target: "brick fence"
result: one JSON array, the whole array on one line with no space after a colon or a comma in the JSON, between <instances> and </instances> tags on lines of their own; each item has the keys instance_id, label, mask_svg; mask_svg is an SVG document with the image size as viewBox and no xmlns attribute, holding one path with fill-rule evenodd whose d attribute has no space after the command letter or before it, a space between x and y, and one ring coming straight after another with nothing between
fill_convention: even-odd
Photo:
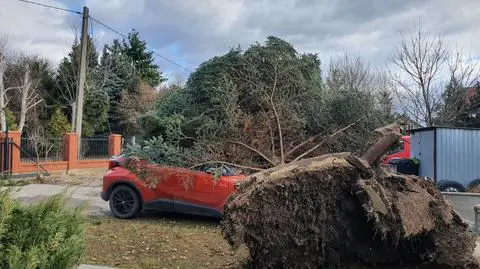
<instances>
[{"instance_id":1,"label":"brick fence","mask_svg":"<svg viewBox=\"0 0 480 269\"><path fill-rule=\"evenodd\" d=\"M64 153L63 160L59 161L48 161L40 162L41 167L42 167L49 172L56 171L65 171L77 169L102 168L108 168L108 158L100 159L79 160L78 148L79 140L76 133L69 133L64 136L63 142L64 144ZM15 144L13 147L11 154L11 169L13 174L26 174L43 170L35 163L23 163L21 160L21 133L12 131L8 132L8 136ZM122 139L121 135L111 134L108 138L108 155L113 156L119 154L122 148ZM5 133L0 133L0 138L5 137Z\"/></svg>"}]
</instances>

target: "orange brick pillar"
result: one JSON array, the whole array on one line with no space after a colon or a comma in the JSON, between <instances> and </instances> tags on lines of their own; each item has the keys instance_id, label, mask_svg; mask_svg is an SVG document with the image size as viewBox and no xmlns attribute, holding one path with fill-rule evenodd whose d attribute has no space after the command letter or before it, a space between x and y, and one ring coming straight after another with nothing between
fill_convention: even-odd
<instances>
[{"instance_id":1,"label":"orange brick pillar","mask_svg":"<svg viewBox=\"0 0 480 269\"><path fill-rule=\"evenodd\" d=\"M78 161L78 137L76 133L67 133L64 138L64 160L67 161L67 170L74 169L75 169Z\"/></svg>"},{"instance_id":2,"label":"orange brick pillar","mask_svg":"<svg viewBox=\"0 0 480 269\"><path fill-rule=\"evenodd\" d=\"M20 171L21 161L20 153L21 139L21 133L17 131L9 131L8 134L9 139L12 139L13 143L14 143L11 154L12 154L12 164L11 162L12 173L18 173L22 171ZM0 137L5 137L6 134L3 132L4 133L0 133ZM2 153L0 153L0 154L4 154Z\"/></svg>"},{"instance_id":3,"label":"orange brick pillar","mask_svg":"<svg viewBox=\"0 0 480 269\"><path fill-rule=\"evenodd\" d=\"M122 149L122 136L117 134L112 134L108 136L109 142L109 156L114 156L120 154Z\"/></svg>"}]
</instances>

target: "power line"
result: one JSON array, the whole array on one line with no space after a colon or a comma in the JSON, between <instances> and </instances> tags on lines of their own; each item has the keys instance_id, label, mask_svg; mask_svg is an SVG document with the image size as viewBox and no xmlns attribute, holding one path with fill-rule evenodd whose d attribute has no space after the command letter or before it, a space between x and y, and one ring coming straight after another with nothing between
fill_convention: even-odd
<instances>
[{"instance_id":1,"label":"power line","mask_svg":"<svg viewBox=\"0 0 480 269\"><path fill-rule=\"evenodd\" d=\"M18 1L27 3L40 6L49 8L59 10L73 13L78 14L82 14L82 12L74 10L67 9L54 6L44 4L36 2L25 0L18 0Z\"/></svg>"},{"instance_id":2,"label":"power line","mask_svg":"<svg viewBox=\"0 0 480 269\"><path fill-rule=\"evenodd\" d=\"M90 16L91 19L101 25L115 33L126 39L128 39L128 37L112 28L98 20Z\"/></svg>"},{"instance_id":3,"label":"power line","mask_svg":"<svg viewBox=\"0 0 480 269\"><path fill-rule=\"evenodd\" d=\"M63 8L49 5L31 1L27 0L18 0L18 1L27 3L40 6L49 8L68 12L82 15L82 12ZM166 61L177 66L178 67L185 70L189 72L193 72L191 70L184 66L162 55L151 49L147 48L146 47L147 50ZM92 20L106 28L115 33L123 38L127 39L129 38L125 35L116 30L102 22L90 16L89 17L91 22ZM91 25L91 31L93 35L93 28Z\"/></svg>"},{"instance_id":4,"label":"power line","mask_svg":"<svg viewBox=\"0 0 480 269\"><path fill-rule=\"evenodd\" d=\"M184 66L158 53L151 49L147 48L146 49L154 54L159 57L166 61L175 65L180 68L185 70L189 72L191 72L193 71ZM91 20L92 20L106 28L120 36L125 39L128 39L128 37L120 32L107 25L100 21L90 16Z\"/></svg>"},{"instance_id":5,"label":"power line","mask_svg":"<svg viewBox=\"0 0 480 269\"><path fill-rule=\"evenodd\" d=\"M94 35L93 29L93 25L92 18L93 17L89 16L90 22L90 35L92 39Z\"/></svg>"}]
</instances>

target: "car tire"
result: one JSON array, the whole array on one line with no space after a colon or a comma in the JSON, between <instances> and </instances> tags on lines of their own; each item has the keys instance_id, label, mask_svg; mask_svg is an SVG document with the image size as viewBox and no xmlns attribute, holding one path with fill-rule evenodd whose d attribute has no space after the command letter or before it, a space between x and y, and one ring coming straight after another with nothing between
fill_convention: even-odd
<instances>
[{"instance_id":1,"label":"car tire","mask_svg":"<svg viewBox=\"0 0 480 269\"><path fill-rule=\"evenodd\" d=\"M465 187L461 184L457 182L451 181L442 181L438 183L438 188L439 186L440 191L447 192L465 192Z\"/></svg>"},{"instance_id":2,"label":"car tire","mask_svg":"<svg viewBox=\"0 0 480 269\"><path fill-rule=\"evenodd\" d=\"M137 192L132 188L125 185L121 185L114 188L111 192L109 198L109 203L110 209L114 217L122 219L128 219L136 217L139 213L141 208L141 203L140 198Z\"/></svg>"}]
</instances>

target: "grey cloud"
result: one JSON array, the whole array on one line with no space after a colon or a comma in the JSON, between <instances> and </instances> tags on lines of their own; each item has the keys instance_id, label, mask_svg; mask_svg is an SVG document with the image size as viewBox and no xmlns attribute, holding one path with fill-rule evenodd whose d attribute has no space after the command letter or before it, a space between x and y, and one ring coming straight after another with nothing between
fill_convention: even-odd
<instances>
[{"instance_id":1,"label":"grey cloud","mask_svg":"<svg viewBox=\"0 0 480 269\"><path fill-rule=\"evenodd\" d=\"M256 41L263 42L267 35L276 35L292 43L299 51L319 53L323 62L327 62L330 56L346 51L358 52L375 64L385 64L388 55L398 41L399 33L408 31L420 18L426 29L432 32L445 33L447 39L467 48L472 54L480 55L480 46L470 40L479 34L476 26L480 20L480 2L473 0L327 0L179 0L172 1L132 0L85 0L85 4L89 6L92 16L126 34L132 28L137 29L150 46L161 54L185 64L188 68L193 69L208 58L224 53L230 48L239 45L246 47ZM38 26L36 31L42 32L46 38L27 38L23 32L17 34L14 41L24 44L35 41L48 45L50 52L55 47L65 46L65 40L69 40L65 50L70 46L72 36L67 34L74 25L79 25L79 16L64 16L62 27L58 26L58 18L41 15L38 25L52 25L51 29L40 30ZM94 23L94 30L98 38L97 43L99 47L117 36L99 25ZM158 58L157 62L165 72L173 76L186 75L181 69ZM168 49L173 46L179 47L179 54L174 54ZM74 0L61 1L70 6ZM21 11L11 8L13 13Z\"/></svg>"}]
</instances>

